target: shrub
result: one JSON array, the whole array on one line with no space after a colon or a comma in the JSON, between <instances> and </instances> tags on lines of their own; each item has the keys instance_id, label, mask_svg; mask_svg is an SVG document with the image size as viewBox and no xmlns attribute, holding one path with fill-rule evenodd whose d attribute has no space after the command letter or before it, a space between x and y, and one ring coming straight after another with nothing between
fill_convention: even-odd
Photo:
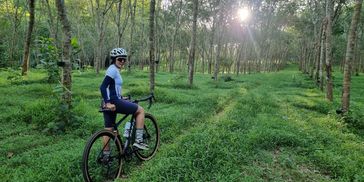
<instances>
[{"instance_id":1,"label":"shrub","mask_svg":"<svg viewBox=\"0 0 364 182\"><path fill-rule=\"evenodd\" d=\"M188 78L186 74L178 74L172 77L172 78L167 81L172 84L171 85L171 86L176 89L196 89L197 87L193 85L194 86L190 86L188 83Z\"/></svg>"},{"instance_id":2,"label":"shrub","mask_svg":"<svg viewBox=\"0 0 364 182\"><path fill-rule=\"evenodd\" d=\"M38 58L39 56L41 64L47 71L48 75L47 82L50 83L56 83L60 78L60 73L57 64L58 59L59 51L55 45L54 44L54 40L50 38L43 37L39 37L37 41L37 43L39 51Z\"/></svg>"},{"instance_id":3,"label":"shrub","mask_svg":"<svg viewBox=\"0 0 364 182\"><path fill-rule=\"evenodd\" d=\"M364 115L361 113L354 110L352 112L351 110L348 114L344 115L344 118L345 122L346 122L351 126L358 130L364 130Z\"/></svg>"},{"instance_id":4,"label":"shrub","mask_svg":"<svg viewBox=\"0 0 364 182\"><path fill-rule=\"evenodd\" d=\"M233 80L231 76L223 76L220 78L224 80L224 82L227 82L234 81L234 78Z\"/></svg>"},{"instance_id":5,"label":"shrub","mask_svg":"<svg viewBox=\"0 0 364 182\"><path fill-rule=\"evenodd\" d=\"M9 74L7 77L7 80L9 80L11 84L18 84L23 82L23 78L21 74L21 70L19 67L18 69L8 68L7 70Z\"/></svg>"},{"instance_id":6,"label":"shrub","mask_svg":"<svg viewBox=\"0 0 364 182\"><path fill-rule=\"evenodd\" d=\"M47 128L48 124L48 123L52 123L56 121L57 115L57 109L58 103L54 102L50 102L49 100L43 99L41 100L36 100L28 104L27 104L23 107L21 107L20 114L15 117L18 121L22 121L26 123L31 124L36 128L41 129ZM49 124L50 127L55 127L51 124Z\"/></svg>"},{"instance_id":7,"label":"shrub","mask_svg":"<svg viewBox=\"0 0 364 182\"><path fill-rule=\"evenodd\" d=\"M42 100L37 100L27 104L21 108L19 113L14 117L15 120L27 123L33 126L33 128L40 130L46 133L62 133L68 128L72 127L76 127L80 125L80 118L77 118L73 111L66 109L66 107L56 100L51 101L48 99L40 99Z\"/></svg>"}]
</instances>

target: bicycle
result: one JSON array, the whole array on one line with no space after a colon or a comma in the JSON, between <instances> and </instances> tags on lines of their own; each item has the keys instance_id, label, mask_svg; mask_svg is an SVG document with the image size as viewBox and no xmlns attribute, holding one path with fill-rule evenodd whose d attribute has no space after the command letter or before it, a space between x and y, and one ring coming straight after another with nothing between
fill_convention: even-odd
<instances>
[{"instance_id":1,"label":"bicycle","mask_svg":"<svg viewBox=\"0 0 364 182\"><path fill-rule=\"evenodd\" d=\"M145 113L145 119L143 139L149 146L149 150L139 150L132 146L135 139L135 117L133 114L130 121L130 127L128 128L130 132L125 138L125 142L124 143L118 132L118 126L122 124L122 122L128 118L129 114L123 116L115 125L112 131L104 129L93 134L89 139L84 149L82 163L82 170L85 181L99 181L112 180L116 178L121 177L123 169L123 163L131 160L134 154L139 159L143 161L150 160L156 154L160 141L160 131L154 116L148 113ZM147 98L132 101L137 104L144 101L149 101L148 110L151 106L154 98L154 94L150 94ZM99 112L113 112L109 110L101 108ZM107 148L111 155L104 155L105 148ZM131 100L129 95L129 100Z\"/></svg>"}]
</instances>

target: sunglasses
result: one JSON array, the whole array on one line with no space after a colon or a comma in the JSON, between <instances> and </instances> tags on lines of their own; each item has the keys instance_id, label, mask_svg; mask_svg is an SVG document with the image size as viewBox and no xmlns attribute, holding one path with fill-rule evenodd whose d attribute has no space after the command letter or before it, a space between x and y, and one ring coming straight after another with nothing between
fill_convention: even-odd
<instances>
[{"instance_id":1,"label":"sunglasses","mask_svg":"<svg viewBox=\"0 0 364 182\"><path fill-rule=\"evenodd\" d=\"M117 58L116 59L116 60L122 62L126 62L127 61L126 58L119 57Z\"/></svg>"}]
</instances>

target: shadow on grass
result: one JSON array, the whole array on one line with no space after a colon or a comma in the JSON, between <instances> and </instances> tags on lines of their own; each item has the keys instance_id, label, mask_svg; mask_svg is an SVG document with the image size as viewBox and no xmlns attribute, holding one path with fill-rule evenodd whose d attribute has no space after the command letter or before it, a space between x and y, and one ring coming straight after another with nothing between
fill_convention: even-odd
<instances>
[{"instance_id":1,"label":"shadow on grass","mask_svg":"<svg viewBox=\"0 0 364 182\"><path fill-rule=\"evenodd\" d=\"M318 103L313 104L315 105L310 105L306 103L294 103L292 104L294 107L308 110L316 112L323 114L328 114L331 109L328 104L320 102Z\"/></svg>"}]
</instances>

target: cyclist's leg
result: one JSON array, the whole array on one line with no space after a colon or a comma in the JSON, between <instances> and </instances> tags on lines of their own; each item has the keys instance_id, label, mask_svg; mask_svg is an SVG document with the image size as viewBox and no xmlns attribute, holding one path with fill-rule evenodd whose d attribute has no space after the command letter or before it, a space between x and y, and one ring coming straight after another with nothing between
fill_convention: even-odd
<instances>
[{"instance_id":1,"label":"cyclist's leg","mask_svg":"<svg viewBox=\"0 0 364 182\"><path fill-rule=\"evenodd\" d=\"M147 145L144 145L143 141L144 121L144 109L136 104L125 100L117 100L119 101L115 102L116 110L117 113L128 114L133 114L135 115L136 123L136 143L137 144L133 145L141 149L147 149Z\"/></svg>"},{"instance_id":2,"label":"cyclist's leg","mask_svg":"<svg viewBox=\"0 0 364 182\"><path fill-rule=\"evenodd\" d=\"M140 106L138 106L138 108L136 112L135 111L136 123L136 127L139 128L143 129L144 125L144 121L145 113L144 109Z\"/></svg>"},{"instance_id":3,"label":"cyclist's leg","mask_svg":"<svg viewBox=\"0 0 364 182\"><path fill-rule=\"evenodd\" d=\"M144 122L145 114L144 109L140 106L138 106L138 109L135 114L136 118L136 140L134 144L132 145L138 147L140 149L146 150L148 149L148 145L143 141L144 127Z\"/></svg>"},{"instance_id":4,"label":"cyclist's leg","mask_svg":"<svg viewBox=\"0 0 364 182\"><path fill-rule=\"evenodd\" d=\"M115 124L116 117L116 113L114 112L103 112L104 120L104 125L106 130L112 131ZM103 139L103 145L104 149L103 150L105 154L108 154L110 150L109 147L108 143L109 141L109 137L106 137L106 135Z\"/></svg>"},{"instance_id":5,"label":"cyclist's leg","mask_svg":"<svg viewBox=\"0 0 364 182\"><path fill-rule=\"evenodd\" d=\"M138 109L138 105L134 103L127 101L128 100L118 99L120 100L115 100L114 105L115 103L116 109L116 111L115 112L123 114L134 114L136 113Z\"/></svg>"}]
</instances>

